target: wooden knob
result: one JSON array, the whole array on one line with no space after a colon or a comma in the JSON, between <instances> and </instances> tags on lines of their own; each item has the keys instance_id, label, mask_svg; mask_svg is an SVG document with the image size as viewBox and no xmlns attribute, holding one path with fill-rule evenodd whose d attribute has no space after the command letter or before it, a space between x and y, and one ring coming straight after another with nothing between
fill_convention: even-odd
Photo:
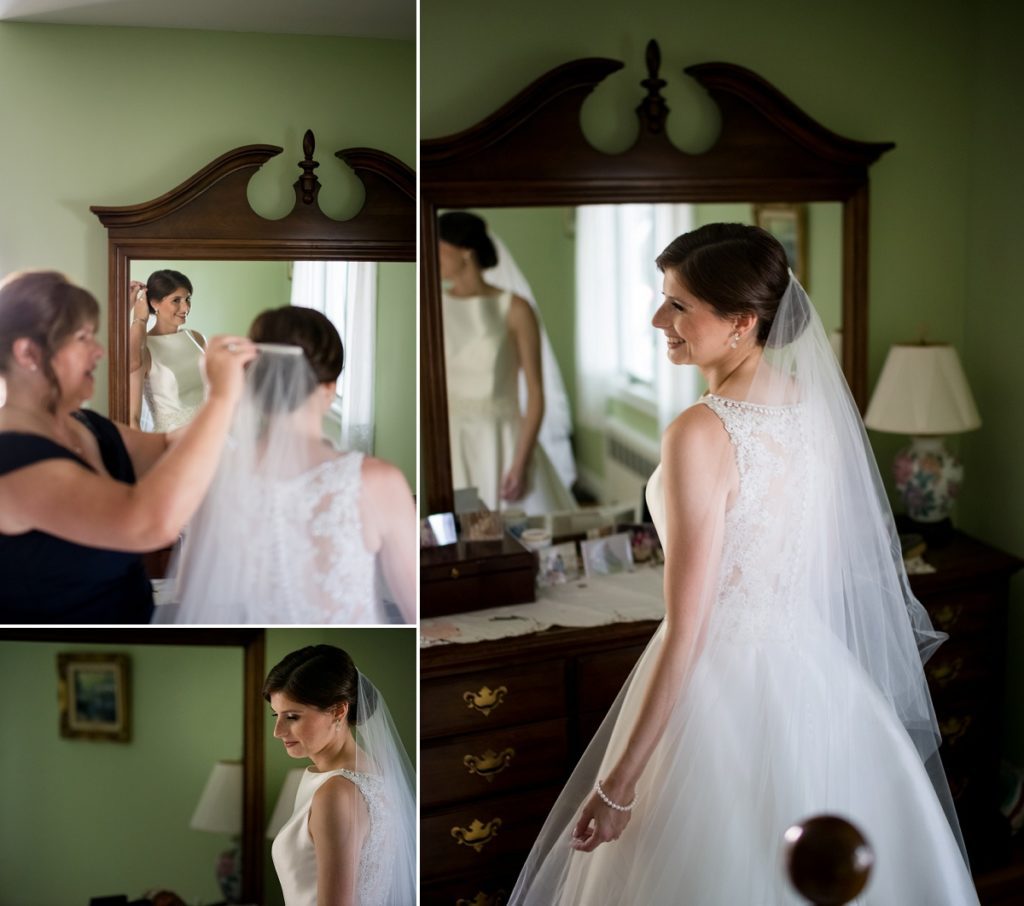
<instances>
[{"instance_id":1,"label":"wooden knob","mask_svg":"<svg viewBox=\"0 0 1024 906\"><path fill-rule=\"evenodd\" d=\"M860 894L866 885L874 862L874 854L869 844L858 829L842 818L827 815L812 818L790 827L784 835L786 864L790 879L796 891L816 906L841 906L848 903Z\"/></svg>"}]
</instances>

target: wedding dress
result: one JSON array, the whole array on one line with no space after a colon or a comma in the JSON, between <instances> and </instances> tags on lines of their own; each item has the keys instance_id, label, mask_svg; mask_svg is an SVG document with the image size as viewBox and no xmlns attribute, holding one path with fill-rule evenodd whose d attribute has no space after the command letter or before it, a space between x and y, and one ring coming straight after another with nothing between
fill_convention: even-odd
<instances>
[{"instance_id":1,"label":"wedding dress","mask_svg":"<svg viewBox=\"0 0 1024 906\"><path fill-rule=\"evenodd\" d=\"M204 399L204 389L200 366L203 351L188 329L162 335L148 335L146 341L151 359L150 370L143 383L143 399L152 417L152 431L168 432L187 424L194 416Z\"/></svg>"},{"instance_id":2,"label":"wedding dress","mask_svg":"<svg viewBox=\"0 0 1024 906\"><path fill-rule=\"evenodd\" d=\"M636 804L622 836L587 853L571 849L569 837L596 779L605 778L626 747L668 633L662 623L548 818L510 900L516 906L734 906L795 906L804 902L789 887L783 860L784 833L790 826L819 814L836 814L854 823L868 839L877 859L868 886L856 903L871 906L950 906L977 903L937 750L938 736L918 649L926 655L942 640L909 590L887 504L861 424L816 315L794 278L775 323L785 339L770 339L748 400L707 395L696 404L713 412L727 434L734 457L706 479L733 488L722 514L708 513L707 530L720 538L716 566L709 570L687 671L662 735L636 785ZM647 500L660 535L666 540L666 507L660 465L648 485Z\"/></svg>"},{"instance_id":3,"label":"wedding dress","mask_svg":"<svg viewBox=\"0 0 1024 906\"><path fill-rule=\"evenodd\" d=\"M181 623L348 623L386 623L381 589L377 587L376 555L365 547L360 505L364 454L356 451L340 453L323 440L312 439L297 426L315 383L304 356L264 350L247 373L245 390L211 488L199 510L184 530L181 552L172 566L175 600L179 605L175 620Z\"/></svg>"},{"instance_id":4,"label":"wedding dress","mask_svg":"<svg viewBox=\"0 0 1024 906\"><path fill-rule=\"evenodd\" d=\"M516 348L508 329L507 318L513 294L504 291L497 296L443 297L446 375L448 391L449 427L453 485L456 489L475 486L483 503L493 511L507 506L518 508L530 515L575 508L575 503L540 443L535 444L525 480L526 494L517 501L501 501L500 485L513 460L521 423L518 378L519 368Z\"/></svg>"}]
</instances>

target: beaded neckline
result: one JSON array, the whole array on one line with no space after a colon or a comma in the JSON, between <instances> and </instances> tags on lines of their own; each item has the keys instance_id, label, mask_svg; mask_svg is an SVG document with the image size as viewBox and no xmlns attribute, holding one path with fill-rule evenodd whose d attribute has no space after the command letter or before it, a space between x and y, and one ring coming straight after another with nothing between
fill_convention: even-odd
<instances>
[{"instance_id":1,"label":"beaded neckline","mask_svg":"<svg viewBox=\"0 0 1024 906\"><path fill-rule=\"evenodd\" d=\"M713 399L718 401L727 406L733 406L768 412L793 410L798 408L802 405L800 402L785 404L769 405L752 403L748 401L721 396L708 391L701 397L699 401Z\"/></svg>"}]
</instances>

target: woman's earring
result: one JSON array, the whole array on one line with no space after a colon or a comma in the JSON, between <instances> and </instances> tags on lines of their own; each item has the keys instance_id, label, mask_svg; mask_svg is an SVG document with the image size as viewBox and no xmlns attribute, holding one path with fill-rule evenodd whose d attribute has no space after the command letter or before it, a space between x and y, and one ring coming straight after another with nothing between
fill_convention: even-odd
<instances>
[{"instance_id":1,"label":"woman's earring","mask_svg":"<svg viewBox=\"0 0 1024 906\"><path fill-rule=\"evenodd\" d=\"M740 338L740 334L737 330L732 336L730 346L732 349L736 349Z\"/></svg>"}]
</instances>

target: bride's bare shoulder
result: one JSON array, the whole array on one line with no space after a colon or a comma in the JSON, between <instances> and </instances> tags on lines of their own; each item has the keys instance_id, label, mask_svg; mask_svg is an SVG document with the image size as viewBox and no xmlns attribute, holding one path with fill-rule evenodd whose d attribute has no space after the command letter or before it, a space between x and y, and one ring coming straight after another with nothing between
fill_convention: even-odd
<instances>
[{"instance_id":1,"label":"bride's bare shoulder","mask_svg":"<svg viewBox=\"0 0 1024 906\"><path fill-rule=\"evenodd\" d=\"M681 454L714 453L729 443L728 435L719 416L708 406L698 403L686 409L669 424L662 437L663 461L666 454Z\"/></svg>"}]
</instances>

